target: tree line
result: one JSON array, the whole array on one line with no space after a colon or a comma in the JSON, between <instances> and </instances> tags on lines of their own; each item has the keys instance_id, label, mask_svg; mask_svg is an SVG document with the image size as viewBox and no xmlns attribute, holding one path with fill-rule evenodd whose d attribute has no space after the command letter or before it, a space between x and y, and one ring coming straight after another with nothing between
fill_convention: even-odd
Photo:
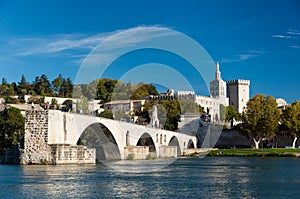
<instances>
[{"instance_id":1,"label":"tree line","mask_svg":"<svg viewBox=\"0 0 300 199\"><path fill-rule=\"evenodd\" d=\"M25 76L23 74L20 81L20 82L15 83L17 82L8 83L6 79L4 77L0 86L0 97L3 97L6 101L8 103L14 103L15 98L11 98L11 96L18 96L31 95L48 96L63 97L67 97L67 98L72 96L73 88L73 84L70 78L64 78L61 74L52 81L50 81L46 75L42 74L41 76L36 76L35 80L31 83L27 81ZM24 102L21 99L20 102Z\"/></svg>"},{"instance_id":2,"label":"tree line","mask_svg":"<svg viewBox=\"0 0 300 199\"><path fill-rule=\"evenodd\" d=\"M259 148L260 143L264 139L272 139L284 132L289 135L293 137L292 149L296 147L295 146L297 139L300 135L300 101L296 101L286 107L282 110L278 110L276 100L271 96L267 97L261 94L257 94L248 101L246 109L242 115L241 118L243 122L239 129L240 132L245 135L252 139L255 144L255 148Z\"/></svg>"}]
</instances>

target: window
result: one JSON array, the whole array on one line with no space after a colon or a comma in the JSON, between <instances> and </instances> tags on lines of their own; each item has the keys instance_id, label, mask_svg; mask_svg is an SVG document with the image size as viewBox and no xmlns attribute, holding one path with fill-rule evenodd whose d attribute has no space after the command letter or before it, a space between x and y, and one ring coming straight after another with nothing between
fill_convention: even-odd
<instances>
[{"instance_id":1,"label":"window","mask_svg":"<svg viewBox=\"0 0 300 199\"><path fill-rule=\"evenodd\" d=\"M162 133L160 136L160 144L162 144Z\"/></svg>"}]
</instances>

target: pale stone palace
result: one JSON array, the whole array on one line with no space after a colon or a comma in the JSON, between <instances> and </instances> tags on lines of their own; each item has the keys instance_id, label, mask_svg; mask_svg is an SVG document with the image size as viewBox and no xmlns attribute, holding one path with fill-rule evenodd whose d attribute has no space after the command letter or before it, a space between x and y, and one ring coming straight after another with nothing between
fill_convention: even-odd
<instances>
[{"instance_id":1,"label":"pale stone palace","mask_svg":"<svg viewBox=\"0 0 300 199\"><path fill-rule=\"evenodd\" d=\"M176 98L192 99L199 105L203 107L206 112L211 115L213 121L219 120L220 109L220 105L228 106L231 105L234 107L237 112L242 113L249 99L249 93L250 80L240 80L242 79L235 80L231 80L226 82L221 78L221 74L219 66L219 63L216 63L215 79L210 82L210 96L196 95L194 91L177 91L171 90Z\"/></svg>"}]
</instances>

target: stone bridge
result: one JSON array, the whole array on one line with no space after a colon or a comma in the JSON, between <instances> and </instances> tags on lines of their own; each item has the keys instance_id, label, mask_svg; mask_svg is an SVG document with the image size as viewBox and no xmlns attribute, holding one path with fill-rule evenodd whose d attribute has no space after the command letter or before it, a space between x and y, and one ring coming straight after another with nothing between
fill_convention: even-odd
<instances>
[{"instance_id":1,"label":"stone bridge","mask_svg":"<svg viewBox=\"0 0 300 199\"><path fill-rule=\"evenodd\" d=\"M91 163L96 159L101 160L134 159L145 159L149 156L153 158L181 156L185 150L196 146L196 137L181 133L159 129L149 127L120 121L80 114L68 113L55 110L47 111L26 111L25 136L24 151L21 158L23 164L34 163L39 163L43 161L51 162L56 164L63 163ZM80 142L87 146L76 146Z\"/></svg>"}]
</instances>

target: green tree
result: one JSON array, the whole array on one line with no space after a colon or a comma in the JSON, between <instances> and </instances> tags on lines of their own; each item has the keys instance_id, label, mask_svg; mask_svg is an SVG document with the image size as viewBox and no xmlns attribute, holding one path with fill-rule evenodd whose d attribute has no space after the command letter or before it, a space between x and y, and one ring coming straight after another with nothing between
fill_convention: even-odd
<instances>
[{"instance_id":1,"label":"green tree","mask_svg":"<svg viewBox=\"0 0 300 199\"><path fill-rule=\"evenodd\" d=\"M72 82L70 78L63 78L63 79L59 93L60 96L68 98L72 97L73 90L73 86Z\"/></svg>"},{"instance_id":2,"label":"green tree","mask_svg":"<svg viewBox=\"0 0 300 199\"><path fill-rule=\"evenodd\" d=\"M220 120L224 122L226 118L226 110L227 108L222 104L220 104L219 108Z\"/></svg>"},{"instance_id":3,"label":"green tree","mask_svg":"<svg viewBox=\"0 0 300 199\"><path fill-rule=\"evenodd\" d=\"M176 131L178 128L178 122L180 118L180 114L181 112L180 108L180 104L177 100L167 99L169 100L164 100L160 102L166 112L167 118L164 127L164 129L172 131Z\"/></svg>"},{"instance_id":4,"label":"green tree","mask_svg":"<svg viewBox=\"0 0 300 199\"><path fill-rule=\"evenodd\" d=\"M292 148L295 148L295 146L297 139L300 134L300 101L296 101L292 103L292 105L287 106L285 110L283 112L280 119L281 119L282 125L291 135L294 139L293 138Z\"/></svg>"},{"instance_id":5,"label":"green tree","mask_svg":"<svg viewBox=\"0 0 300 199\"><path fill-rule=\"evenodd\" d=\"M97 87L97 99L101 100L102 105L103 104L107 102L111 101L112 94L114 90L115 86L115 85L117 82L117 80L112 80L108 78L109 79L102 78L104 79L99 79Z\"/></svg>"},{"instance_id":6,"label":"green tree","mask_svg":"<svg viewBox=\"0 0 300 199\"><path fill-rule=\"evenodd\" d=\"M255 144L255 148L259 148L259 144L263 138L267 137L274 136L276 132L278 127L278 123L280 114L277 108L276 100L272 96L266 97L260 94L257 94L252 98L248 101L246 110L242 116L243 122L244 122L240 129L241 133L252 136L252 138Z\"/></svg>"},{"instance_id":7,"label":"green tree","mask_svg":"<svg viewBox=\"0 0 300 199\"><path fill-rule=\"evenodd\" d=\"M178 101L180 104L181 114L184 114L189 112L190 113L199 113L200 107L199 109L199 105L192 100L180 99L178 99Z\"/></svg>"},{"instance_id":8,"label":"green tree","mask_svg":"<svg viewBox=\"0 0 300 199\"><path fill-rule=\"evenodd\" d=\"M23 139L24 135L24 128L25 120L21 113L19 109L13 107L3 110L5 111L0 112L0 148L3 153L3 149L15 146L16 145Z\"/></svg>"},{"instance_id":9,"label":"green tree","mask_svg":"<svg viewBox=\"0 0 300 199\"><path fill-rule=\"evenodd\" d=\"M98 115L100 117L111 119L115 119L113 117L113 113L112 112L108 110L105 110Z\"/></svg>"},{"instance_id":10,"label":"green tree","mask_svg":"<svg viewBox=\"0 0 300 199\"><path fill-rule=\"evenodd\" d=\"M233 119L239 120L241 119L241 115L235 111L234 107L230 105L231 106L227 106L226 109L226 113L225 120L228 121L233 121Z\"/></svg>"},{"instance_id":11,"label":"green tree","mask_svg":"<svg viewBox=\"0 0 300 199\"><path fill-rule=\"evenodd\" d=\"M0 97L5 97L3 98L7 99L12 96L16 94L14 89L14 85L12 84L7 83L6 79L4 77L2 80L2 84L0 86Z\"/></svg>"},{"instance_id":12,"label":"green tree","mask_svg":"<svg viewBox=\"0 0 300 199\"><path fill-rule=\"evenodd\" d=\"M57 100L54 98L52 98L51 103L50 109L58 109L59 107Z\"/></svg>"},{"instance_id":13,"label":"green tree","mask_svg":"<svg viewBox=\"0 0 300 199\"><path fill-rule=\"evenodd\" d=\"M62 84L63 80L63 78L62 74L58 74L60 75L52 81L52 85L54 92L54 93L59 94Z\"/></svg>"},{"instance_id":14,"label":"green tree","mask_svg":"<svg viewBox=\"0 0 300 199\"><path fill-rule=\"evenodd\" d=\"M201 113L205 113L204 106L203 108L200 104L199 107L199 112Z\"/></svg>"},{"instance_id":15,"label":"green tree","mask_svg":"<svg viewBox=\"0 0 300 199\"><path fill-rule=\"evenodd\" d=\"M23 75L22 74L21 80L18 84L17 93L19 95L24 95L28 94L28 93L30 89L30 85L26 80L25 76Z\"/></svg>"},{"instance_id":16,"label":"green tree","mask_svg":"<svg viewBox=\"0 0 300 199\"><path fill-rule=\"evenodd\" d=\"M44 74L43 73L40 77L38 76L36 77L34 82L33 84L34 90L37 95L47 96L51 96L52 94L51 84L50 83L47 76Z\"/></svg>"},{"instance_id":17,"label":"green tree","mask_svg":"<svg viewBox=\"0 0 300 199\"><path fill-rule=\"evenodd\" d=\"M149 84L140 83L135 86L138 87L134 90L130 99L137 100L139 100L146 96L153 95L158 95L158 93L155 87L156 86L154 86L150 84Z\"/></svg>"}]
</instances>

